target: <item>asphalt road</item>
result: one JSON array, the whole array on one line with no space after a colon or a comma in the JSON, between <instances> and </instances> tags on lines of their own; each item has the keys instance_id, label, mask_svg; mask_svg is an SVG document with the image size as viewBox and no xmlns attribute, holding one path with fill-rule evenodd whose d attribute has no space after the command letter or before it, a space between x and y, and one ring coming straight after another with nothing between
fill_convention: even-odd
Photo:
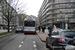
<instances>
[{"instance_id":1,"label":"asphalt road","mask_svg":"<svg viewBox=\"0 0 75 50\"><path fill-rule=\"evenodd\" d=\"M50 50L46 48L45 43L41 41L37 35L30 35L32 34L25 35L22 33L12 33L14 34L1 38L0 39L0 50Z\"/></svg>"}]
</instances>

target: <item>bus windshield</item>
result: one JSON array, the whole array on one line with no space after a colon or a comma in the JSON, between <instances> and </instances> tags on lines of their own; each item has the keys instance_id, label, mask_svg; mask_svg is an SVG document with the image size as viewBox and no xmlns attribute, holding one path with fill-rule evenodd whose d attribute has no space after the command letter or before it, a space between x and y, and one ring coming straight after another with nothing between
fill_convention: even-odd
<instances>
[{"instance_id":1,"label":"bus windshield","mask_svg":"<svg viewBox=\"0 0 75 50\"><path fill-rule=\"evenodd\" d=\"M24 26L36 27L35 26L35 21L24 21Z\"/></svg>"}]
</instances>

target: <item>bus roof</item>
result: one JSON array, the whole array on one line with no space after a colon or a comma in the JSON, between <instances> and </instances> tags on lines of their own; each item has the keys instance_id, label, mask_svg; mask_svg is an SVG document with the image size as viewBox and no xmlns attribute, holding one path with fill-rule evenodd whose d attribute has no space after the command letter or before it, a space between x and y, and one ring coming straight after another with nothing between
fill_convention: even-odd
<instances>
[{"instance_id":1,"label":"bus roof","mask_svg":"<svg viewBox=\"0 0 75 50\"><path fill-rule=\"evenodd\" d=\"M31 18L30 18L25 18L24 21L35 21L34 17L33 19Z\"/></svg>"}]
</instances>

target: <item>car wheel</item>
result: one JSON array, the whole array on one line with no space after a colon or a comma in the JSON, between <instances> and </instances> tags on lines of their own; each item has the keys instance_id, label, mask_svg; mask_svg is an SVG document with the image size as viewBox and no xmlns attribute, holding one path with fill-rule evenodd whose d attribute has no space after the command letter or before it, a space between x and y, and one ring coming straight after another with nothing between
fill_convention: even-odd
<instances>
[{"instance_id":1,"label":"car wheel","mask_svg":"<svg viewBox=\"0 0 75 50\"><path fill-rule=\"evenodd\" d=\"M46 43L46 48L50 48L49 47Z\"/></svg>"},{"instance_id":2,"label":"car wheel","mask_svg":"<svg viewBox=\"0 0 75 50\"><path fill-rule=\"evenodd\" d=\"M25 33L24 34L25 36Z\"/></svg>"},{"instance_id":3,"label":"car wheel","mask_svg":"<svg viewBox=\"0 0 75 50\"><path fill-rule=\"evenodd\" d=\"M35 31L35 36L37 34Z\"/></svg>"},{"instance_id":4,"label":"car wheel","mask_svg":"<svg viewBox=\"0 0 75 50\"><path fill-rule=\"evenodd\" d=\"M14 32L17 33L17 32L18 31Z\"/></svg>"},{"instance_id":5,"label":"car wheel","mask_svg":"<svg viewBox=\"0 0 75 50\"><path fill-rule=\"evenodd\" d=\"M47 41L46 42L46 48L49 48Z\"/></svg>"}]
</instances>

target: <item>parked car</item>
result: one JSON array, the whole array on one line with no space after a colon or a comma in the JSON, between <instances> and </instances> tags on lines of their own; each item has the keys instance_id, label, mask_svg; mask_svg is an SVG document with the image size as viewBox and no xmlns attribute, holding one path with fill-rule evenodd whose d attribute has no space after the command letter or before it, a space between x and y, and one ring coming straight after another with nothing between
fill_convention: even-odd
<instances>
[{"instance_id":1,"label":"parked car","mask_svg":"<svg viewBox=\"0 0 75 50\"><path fill-rule=\"evenodd\" d=\"M65 50L75 50L75 38L74 36L73 40L69 41L67 47L66 45Z\"/></svg>"},{"instance_id":2,"label":"parked car","mask_svg":"<svg viewBox=\"0 0 75 50\"><path fill-rule=\"evenodd\" d=\"M53 49L56 48L63 48L65 50L66 45L71 41L73 41L73 39L75 36L75 31L69 30L57 29L56 29L52 31L51 35L49 35L46 39L46 47L49 48Z\"/></svg>"},{"instance_id":3,"label":"parked car","mask_svg":"<svg viewBox=\"0 0 75 50\"><path fill-rule=\"evenodd\" d=\"M15 30L15 33L19 32L23 32L23 27L21 26L17 26Z\"/></svg>"}]
</instances>

